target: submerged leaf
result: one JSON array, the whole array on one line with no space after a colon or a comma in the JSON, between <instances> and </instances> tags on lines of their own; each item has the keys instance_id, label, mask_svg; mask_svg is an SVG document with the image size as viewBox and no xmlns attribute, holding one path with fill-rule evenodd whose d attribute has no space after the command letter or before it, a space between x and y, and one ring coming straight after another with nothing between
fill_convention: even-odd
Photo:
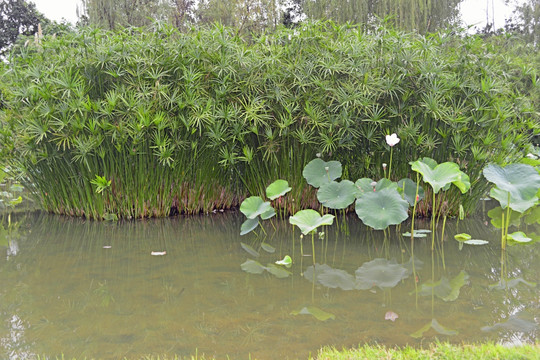
<instances>
[{"instance_id":1,"label":"submerged leaf","mask_svg":"<svg viewBox=\"0 0 540 360\"><path fill-rule=\"evenodd\" d=\"M312 306L307 306L309 307L304 307L301 309L297 311L293 311L292 310L291 315L310 315L314 316L317 320L321 321L325 321L329 319L335 319L335 315L332 314L324 311L316 307Z\"/></svg>"},{"instance_id":2,"label":"submerged leaf","mask_svg":"<svg viewBox=\"0 0 540 360\"><path fill-rule=\"evenodd\" d=\"M281 179L275 181L266 188L266 196L271 200L273 200L286 194L292 189L286 180L281 180Z\"/></svg>"}]
</instances>

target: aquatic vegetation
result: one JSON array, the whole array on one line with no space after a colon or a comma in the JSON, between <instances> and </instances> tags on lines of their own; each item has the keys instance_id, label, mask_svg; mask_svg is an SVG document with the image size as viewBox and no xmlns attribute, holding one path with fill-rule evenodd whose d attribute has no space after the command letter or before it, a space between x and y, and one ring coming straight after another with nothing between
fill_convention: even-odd
<instances>
[{"instance_id":1,"label":"aquatic vegetation","mask_svg":"<svg viewBox=\"0 0 540 360\"><path fill-rule=\"evenodd\" d=\"M298 227L304 235L308 235L311 232L313 236L315 230L321 226L326 225L332 225L334 220L335 216L330 214L326 214L322 216L315 210L308 209L299 211L294 215L289 218L289 223Z\"/></svg>"},{"instance_id":2,"label":"aquatic vegetation","mask_svg":"<svg viewBox=\"0 0 540 360\"><path fill-rule=\"evenodd\" d=\"M313 306L307 306L299 310L291 312L291 315L311 315L320 321L326 321L330 319L335 319L335 315L327 312L317 307Z\"/></svg>"},{"instance_id":3,"label":"aquatic vegetation","mask_svg":"<svg viewBox=\"0 0 540 360\"><path fill-rule=\"evenodd\" d=\"M458 331L450 329L447 328L440 324L436 319L432 319L431 322L428 323L417 331L409 335L412 337L416 338L420 338L424 336L424 333L432 329L439 334L443 335L447 335L449 336L458 334Z\"/></svg>"},{"instance_id":4,"label":"aquatic vegetation","mask_svg":"<svg viewBox=\"0 0 540 360\"><path fill-rule=\"evenodd\" d=\"M420 288L417 292L419 295L426 296L430 296L434 295L446 302L455 301L459 297L460 289L468 282L469 276L463 269L460 273L450 280L444 276L439 280L435 282L429 282L422 284Z\"/></svg>"},{"instance_id":5,"label":"aquatic vegetation","mask_svg":"<svg viewBox=\"0 0 540 360\"><path fill-rule=\"evenodd\" d=\"M407 201L402 198L398 191L392 188L385 188L379 191L367 192L356 200L355 210L359 218L367 225L377 230L385 230L388 226L399 224L408 218L408 211L409 205Z\"/></svg>"}]
</instances>

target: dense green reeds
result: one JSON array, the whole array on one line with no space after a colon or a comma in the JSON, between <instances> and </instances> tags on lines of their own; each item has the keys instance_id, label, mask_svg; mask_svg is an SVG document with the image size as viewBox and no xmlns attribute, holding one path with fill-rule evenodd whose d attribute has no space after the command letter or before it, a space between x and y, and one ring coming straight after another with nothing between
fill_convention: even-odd
<instances>
[{"instance_id":1,"label":"dense green reeds","mask_svg":"<svg viewBox=\"0 0 540 360\"><path fill-rule=\"evenodd\" d=\"M540 89L533 50L503 37L490 40L447 33L422 36L379 26L368 30L325 23L306 24L293 30L283 29L255 38L240 38L234 30L218 26L181 32L156 23L153 28L139 29L130 28L115 32L86 28L57 38L46 38L15 49L0 73L0 120L5 154L28 174L27 185L36 192L44 208L52 212L97 218L113 213L121 217L165 216L170 214L206 212L236 206L246 194L263 194L266 186L276 179L286 179L295 190L279 206L294 210L317 205L313 190L305 184L301 169L317 155L342 162L346 179L383 177L382 164L389 162L390 150L383 136L396 132L402 141L393 152L392 175L396 179L411 176L409 162L428 155L439 162L454 161L471 177L472 190L460 200L470 210L486 189L480 173L487 161L505 163L521 157L532 135L538 134ZM457 191L446 195L449 209L461 196ZM418 208L429 213L429 205Z\"/></svg>"}]
</instances>

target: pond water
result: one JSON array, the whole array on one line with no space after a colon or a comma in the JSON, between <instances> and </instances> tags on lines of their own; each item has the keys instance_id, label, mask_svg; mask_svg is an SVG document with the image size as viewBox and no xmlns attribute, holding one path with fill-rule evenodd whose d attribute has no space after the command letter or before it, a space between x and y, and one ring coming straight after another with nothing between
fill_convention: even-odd
<instances>
[{"instance_id":1,"label":"pond water","mask_svg":"<svg viewBox=\"0 0 540 360\"><path fill-rule=\"evenodd\" d=\"M322 346L350 347L365 343L419 346L437 338L453 342L472 342L490 340L508 343L534 342L539 335L540 297L534 282L540 279L539 245L510 247L504 260L507 270L508 286L500 289L501 271L500 233L482 217L459 222L447 220L443 245L438 231L435 250L431 251L431 234L413 243L399 234L408 230L407 223L386 233L369 230L353 217L325 229L324 238L314 238L316 262L329 265L321 268L314 286L311 237L301 238L286 221L266 222L267 236L251 234L239 237L243 216L235 213L141 221L95 222L48 215L40 212L14 218L11 231L0 234L10 242L0 242L0 359L33 359L37 355L116 359L124 356L134 358L149 354L201 355L245 359L305 359ZM372 272L379 274L397 269L400 277L394 284L379 286L362 271L377 263L387 266ZM289 254L294 261L287 278L279 278L263 268ZM483 246L464 245L461 250L453 236L460 231L491 242ZM260 274L247 273L240 266L249 259L256 260L263 266ZM367 276L362 289L345 290L359 276ZM305 312L333 316L324 322ZM262 241L276 249L272 254L259 247ZM416 228L429 228L429 224L418 220ZM428 324L435 325L423 334L418 331ZM386 314L399 316L395 321L385 320ZM410 259L414 255L415 271L411 274ZM243 248L240 241L259 252L258 258L249 247ZM426 285L443 279L433 288ZM167 252L153 257L152 252Z\"/></svg>"}]
</instances>

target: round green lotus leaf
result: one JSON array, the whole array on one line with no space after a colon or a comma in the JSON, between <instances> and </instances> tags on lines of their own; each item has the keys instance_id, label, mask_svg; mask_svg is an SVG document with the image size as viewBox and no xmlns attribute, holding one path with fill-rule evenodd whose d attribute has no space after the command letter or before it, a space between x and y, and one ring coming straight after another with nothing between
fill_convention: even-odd
<instances>
[{"instance_id":1,"label":"round green lotus leaf","mask_svg":"<svg viewBox=\"0 0 540 360\"><path fill-rule=\"evenodd\" d=\"M358 200L362 195L366 193L373 192L373 187L372 183L374 182L372 179L368 178L360 178L362 179L358 179L355 183L355 196Z\"/></svg>"},{"instance_id":2,"label":"round green lotus leaf","mask_svg":"<svg viewBox=\"0 0 540 360\"><path fill-rule=\"evenodd\" d=\"M519 164L511 164L504 167L494 164L490 164L485 167L483 171L484 177L489 181L493 183L501 190L510 193L510 208L512 208L512 202L515 200L530 200L536 196L540 187L540 175L536 169L529 165L517 163Z\"/></svg>"},{"instance_id":3,"label":"round green lotus leaf","mask_svg":"<svg viewBox=\"0 0 540 360\"><path fill-rule=\"evenodd\" d=\"M358 216L364 224L378 230L386 229L390 225L395 225L399 224L408 218L408 204L395 189L390 188L386 188L380 191L377 191L364 194L361 198L356 201L355 210Z\"/></svg>"},{"instance_id":4,"label":"round green lotus leaf","mask_svg":"<svg viewBox=\"0 0 540 360\"><path fill-rule=\"evenodd\" d=\"M340 162L336 161L332 161L326 162L319 158L316 158L308 163L305 167L303 171L303 175L307 182L309 184L316 188L320 188L323 184L327 184L336 179L342 176L342 166Z\"/></svg>"},{"instance_id":5,"label":"round green lotus leaf","mask_svg":"<svg viewBox=\"0 0 540 360\"><path fill-rule=\"evenodd\" d=\"M505 216L505 222L507 221L506 217L507 211L503 209L499 206L488 211L487 215L491 219L491 223L494 227L498 228L502 228L502 212ZM521 221L521 215L518 211L510 210L510 219L509 226L518 226Z\"/></svg>"},{"instance_id":6,"label":"round green lotus leaf","mask_svg":"<svg viewBox=\"0 0 540 360\"><path fill-rule=\"evenodd\" d=\"M411 163L411 170L418 172L423 176L423 180L431 185L435 193L439 193L440 189L450 186L453 182L463 193L468 190L467 184L468 176L461 171L458 165L452 162L446 162L438 165L433 168L429 164L425 163L420 160ZM470 182L468 182L468 186L470 187Z\"/></svg>"},{"instance_id":7,"label":"round green lotus leaf","mask_svg":"<svg viewBox=\"0 0 540 360\"><path fill-rule=\"evenodd\" d=\"M510 207L511 209L520 213L523 213L538 203L538 197L534 196L529 199L524 199L510 196ZM495 187L490 190L490 196L498 201L502 208L506 208L508 205L508 196L509 192L501 189L497 187Z\"/></svg>"},{"instance_id":8,"label":"round green lotus leaf","mask_svg":"<svg viewBox=\"0 0 540 360\"><path fill-rule=\"evenodd\" d=\"M287 193L292 189L286 180L281 180L281 179L275 181L266 188L266 196L271 200L273 200L279 197L283 196Z\"/></svg>"},{"instance_id":9,"label":"round green lotus leaf","mask_svg":"<svg viewBox=\"0 0 540 360\"><path fill-rule=\"evenodd\" d=\"M520 231L519 231L507 235L507 241L508 245L513 245L530 243L533 240L524 233Z\"/></svg>"},{"instance_id":10,"label":"round green lotus leaf","mask_svg":"<svg viewBox=\"0 0 540 360\"><path fill-rule=\"evenodd\" d=\"M333 225L334 215L327 214L321 217L321 215L317 211L310 209L298 211L294 216L289 217L289 223L298 226L303 234L306 235L312 231L323 225Z\"/></svg>"},{"instance_id":11,"label":"round green lotus leaf","mask_svg":"<svg viewBox=\"0 0 540 360\"><path fill-rule=\"evenodd\" d=\"M405 178L398 181L397 186L398 191L411 206L414 206L416 194L417 184L409 178ZM422 186L418 185L418 201L422 200L425 196L424 190Z\"/></svg>"},{"instance_id":12,"label":"round green lotus leaf","mask_svg":"<svg viewBox=\"0 0 540 360\"><path fill-rule=\"evenodd\" d=\"M356 289L365 290L372 288L373 286L377 286L382 289L393 288L404 278L408 277L408 272L406 268L401 265L396 263L395 260L390 260L379 258L365 263L355 271L356 281Z\"/></svg>"},{"instance_id":13,"label":"round green lotus leaf","mask_svg":"<svg viewBox=\"0 0 540 360\"><path fill-rule=\"evenodd\" d=\"M489 242L485 240L475 239L472 239L462 242L469 245L482 245L489 244Z\"/></svg>"},{"instance_id":14,"label":"round green lotus leaf","mask_svg":"<svg viewBox=\"0 0 540 360\"><path fill-rule=\"evenodd\" d=\"M319 202L326 207L333 209L345 209L355 201L355 197L356 189L355 184L348 180L344 180L340 182L333 181L327 184L322 185L319 189L317 193L317 197Z\"/></svg>"},{"instance_id":15,"label":"round green lotus leaf","mask_svg":"<svg viewBox=\"0 0 540 360\"><path fill-rule=\"evenodd\" d=\"M471 235L464 233L459 233L461 234L457 234L454 236L455 240L462 242L465 241L470 240L472 239Z\"/></svg>"},{"instance_id":16,"label":"round green lotus leaf","mask_svg":"<svg viewBox=\"0 0 540 360\"><path fill-rule=\"evenodd\" d=\"M269 215L273 209L270 202L265 202L258 196L252 196L245 199L242 203L240 207L240 211L249 219L253 219L260 215L265 214L265 216Z\"/></svg>"},{"instance_id":17,"label":"round green lotus leaf","mask_svg":"<svg viewBox=\"0 0 540 360\"><path fill-rule=\"evenodd\" d=\"M525 218L525 223L528 225L535 224L540 224L540 206L535 206L537 207L533 208Z\"/></svg>"}]
</instances>

